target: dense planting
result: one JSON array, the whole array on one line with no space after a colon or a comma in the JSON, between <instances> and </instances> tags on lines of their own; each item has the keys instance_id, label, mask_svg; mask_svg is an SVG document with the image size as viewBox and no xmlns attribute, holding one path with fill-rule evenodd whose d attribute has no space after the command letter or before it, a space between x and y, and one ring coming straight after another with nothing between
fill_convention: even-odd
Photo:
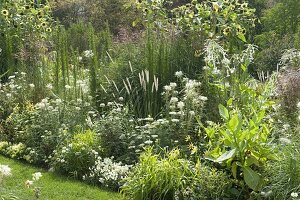
<instances>
[{"instance_id":1,"label":"dense planting","mask_svg":"<svg viewBox=\"0 0 300 200\"><path fill-rule=\"evenodd\" d=\"M88 183L120 192L125 199L143 200L158 199L164 200L213 199L296 199L300 191L299 140L300 101L299 76L300 53L299 48L299 18L286 16L300 9L298 1L292 0L269 1L259 0L246 1L232 0L177 1L161 0L123 1L116 0L99 2L77 1L11 1L5 0L0 3L0 153L5 156L24 161L53 171L65 177L69 176ZM0 165L0 184L4 184L13 174L8 165ZM42 188L34 187L36 199L42 197ZM39 178L34 177L25 184L31 187Z\"/></svg>"}]
</instances>

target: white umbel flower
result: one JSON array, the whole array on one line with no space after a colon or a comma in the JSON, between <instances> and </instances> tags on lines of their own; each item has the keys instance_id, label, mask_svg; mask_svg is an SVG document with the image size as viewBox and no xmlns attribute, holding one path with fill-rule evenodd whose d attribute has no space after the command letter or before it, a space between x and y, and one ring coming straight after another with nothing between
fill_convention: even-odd
<instances>
[{"instance_id":1,"label":"white umbel flower","mask_svg":"<svg viewBox=\"0 0 300 200\"><path fill-rule=\"evenodd\" d=\"M11 174L11 168L7 165L0 165L0 174L2 174L2 176L10 176Z\"/></svg>"}]
</instances>

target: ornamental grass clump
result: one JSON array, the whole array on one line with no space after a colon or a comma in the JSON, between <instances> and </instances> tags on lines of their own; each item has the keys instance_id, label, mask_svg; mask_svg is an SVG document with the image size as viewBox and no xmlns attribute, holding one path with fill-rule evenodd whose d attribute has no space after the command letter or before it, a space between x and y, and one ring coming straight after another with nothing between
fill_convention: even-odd
<instances>
[{"instance_id":1,"label":"ornamental grass clump","mask_svg":"<svg viewBox=\"0 0 300 200\"><path fill-rule=\"evenodd\" d=\"M141 156L138 164L133 169L133 170L125 180L125 184L121 187L121 193L125 196L133 200L142 200L155 199L159 200L192 199L217 199L225 196L226 187L230 184L229 178L225 174L201 165L199 160L196 164L188 160L181 158L179 149L175 149L169 152L165 152L164 158L157 154L153 154L152 148L148 148Z\"/></svg>"}]
</instances>

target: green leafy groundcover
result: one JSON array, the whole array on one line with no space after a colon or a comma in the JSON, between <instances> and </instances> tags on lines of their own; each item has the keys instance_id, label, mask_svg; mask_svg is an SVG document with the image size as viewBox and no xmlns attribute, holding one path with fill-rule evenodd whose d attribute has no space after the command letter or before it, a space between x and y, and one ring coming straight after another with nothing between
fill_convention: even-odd
<instances>
[{"instance_id":1,"label":"green leafy groundcover","mask_svg":"<svg viewBox=\"0 0 300 200\"><path fill-rule=\"evenodd\" d=\"M25 181L32 179L32 174L36 172L41 172L42 176L36 184L41 188L41 192L40 199L49 199L54 200L65 199L65 200L69 199L84 200L90 199L113 200L117 200L122 199L120 195L116 193L111 192L102 190L100 188L91 186L80 182L79 181L71 180L65 177L61 177L53 173L45 171L45 170L33 167L11 159L6 158L0 155L0 164L4 165L8 165L11 169L11 176L5 178L0 186L0 199L35 199L35 194L32 190L32 188L25 187Z\"/></svg>"}]
</instances>

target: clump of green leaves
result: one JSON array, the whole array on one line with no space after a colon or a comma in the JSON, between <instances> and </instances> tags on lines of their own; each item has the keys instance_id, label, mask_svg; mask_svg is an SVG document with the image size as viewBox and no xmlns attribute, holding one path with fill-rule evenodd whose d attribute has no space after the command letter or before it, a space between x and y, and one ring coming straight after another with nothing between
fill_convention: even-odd
<instances>
[{"instance_id":1,"label":"clump of green leaves","mask_svg":"<svg viewBox=\"0 0 300 200\"><path fill-rule=\"evenodd\" d=\"M180 152L177 148L169 152L162 159L159 155L153 154L151 149L147 149L145 153L141 155L139 164L135 168L126 180L121 192L132 199L137 200L156 199L160 200L165 199L165 200L182 199L217 199L225 196L224 193L226 187L229 183L228 178L224 173L213 170L201 165L199 161L195 164L185 159L180 158Z\"/></svg>"}]
</instances>

